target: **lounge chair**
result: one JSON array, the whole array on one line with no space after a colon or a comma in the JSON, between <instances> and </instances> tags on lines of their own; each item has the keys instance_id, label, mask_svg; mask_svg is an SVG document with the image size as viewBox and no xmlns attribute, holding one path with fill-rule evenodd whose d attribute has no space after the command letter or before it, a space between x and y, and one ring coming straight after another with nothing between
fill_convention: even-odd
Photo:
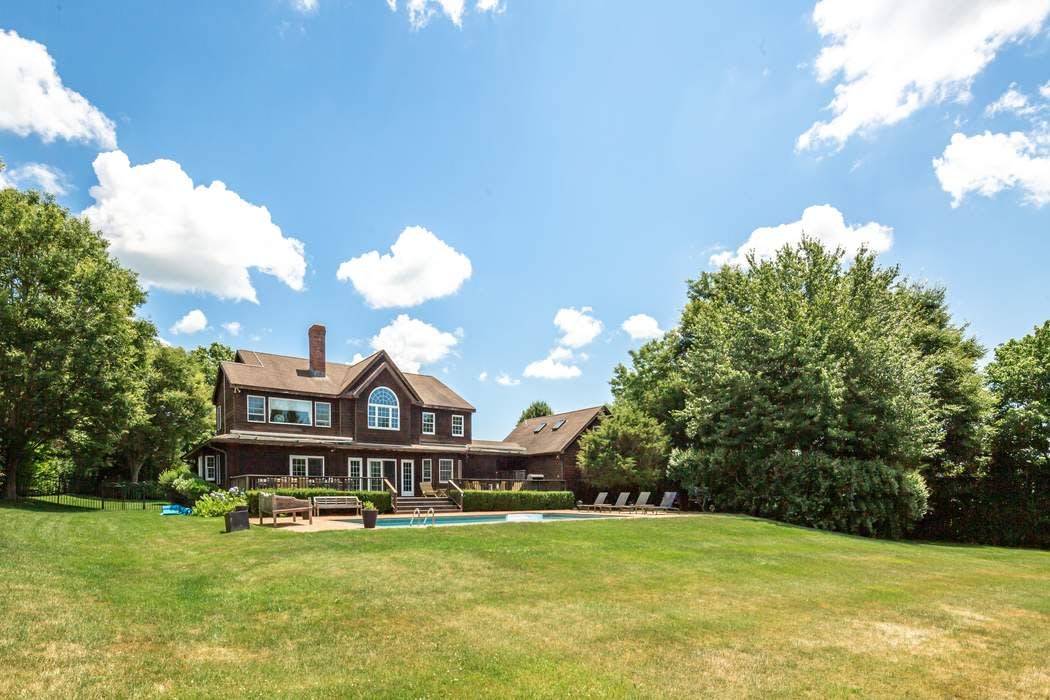
<instances>
[{"instance_id":1,"label":"lounge chair","mask_svg":"<svg viewBox=\"0 0 1050 700\"><path fill-rule=\"evenodd\" d=\"M677 498L678 492L666 492L660 505L656 506L649 506L649 509L654 512L676 512L680 510L673 505Z\"/></svg>"},{"instance_id":2,"label":"lounge chair","mask_svg":"<svg viewBox=\"0 0 1050 700\"><path fill-rule=\"evenodd\" d=\"M313 508L310 500L296 498L288 496L280 496L268 493L259 493L258 507L261 526L264 516L269 515L273 517L273 525L276 526L278 514L291 514L294 524L297 514L304 514L312 525L313 519Z\"/></svg>"},{"instance_id":3,"label":"lounge chair","mask_svg":"<svg viewBox=\"0 0 1050 700\"><path fill-rule=\"evenodd\" d=\"M650 496L650 492L641 492L637 498L634 504L625 507L624 509L632 511L643 511L650 507L648 504L648 500Z\"/></svg>"},{"instance_id":4,"label":"lounge chair","mask_svg":"<svg viewBox=\"0 0 1050 700\"><path fill-rule=\"evenodd\" d=\"M600 492L597 496L593 504L587 504L579 503L577 507L580 510L596 510L604 506L608 493L606 492Z\"/></svg>"},{"instance_id":5,"label":"lounge chair","mask_svg":"<svg viewBox=\"0 0 1050 700\"><path fill-rule=\"evenodd\" d=\"M422 496L430 498L437 498L439 497L443 498L447 497L447 491L434 489L432 483L426 482L421 482L419 486Z\"/></svg>"},{"instance_id":6,"label":"lounge chair","mask_svg":"<svg viewBox=\"0 0 1050 700\"><path fill-rule=\"evenodd\" d=\"M616 510L623 509L627 504L630 493L628 492L621 492L614 504L607 504L598 509L603 510Z\"/></svg>"}]
</instances>

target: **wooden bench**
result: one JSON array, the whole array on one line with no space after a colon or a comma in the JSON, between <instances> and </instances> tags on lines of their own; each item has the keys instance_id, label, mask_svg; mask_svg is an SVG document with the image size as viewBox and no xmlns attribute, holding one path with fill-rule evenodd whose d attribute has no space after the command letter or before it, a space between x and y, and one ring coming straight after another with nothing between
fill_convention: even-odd
<instances>
[{"instance_id":1,"label":"wooden bench","mask_svg":"<svg viewBox=\"0 0 1050 700\"><path fill-rule=\"evenodd\" d=\"M309 500L296 498L288 496L282 496L266 493L259 493L258 507L261 526L264 516L272 516L274 526L277 526L277 515L282 514L291 514L294 523L297 514L304 514L312 525L313 509Z\"/></svg>"},{"instance_id":2,"label":"wooden bench","mask_svg":"<svg viewBox=\"0 0 1050 700\"><path fill-rule=\"evenodd\" d=\"M340 496L316 496L312 498L314 511L315 515L320 515L320 509L344 509L359 512L363 509L361 502L357 496Z\"/></svg>"}]
</instances>

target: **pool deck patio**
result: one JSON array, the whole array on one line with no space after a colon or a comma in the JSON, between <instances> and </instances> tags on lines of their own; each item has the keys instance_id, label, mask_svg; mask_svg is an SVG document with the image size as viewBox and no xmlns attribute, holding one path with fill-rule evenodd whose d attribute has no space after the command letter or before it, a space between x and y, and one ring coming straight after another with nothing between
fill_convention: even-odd
<instances>
[{"instance_id":1,"label":"pool deck patio","mask_svg":"<svg viewBox=\"0 0 1050 700\"><path fill-rule=\"evenodd\" d=\"M363 524L347 521L351 519L359 519L360 515L341 514L333 515L314 516L312 525L308 520L299 518L293 523L291 517L280 517L275 528L271 518L266 517L260 526L258 515L251 518L251 527L263 527L284 531L305 533L341 530L364 530ZM439 521L444 516L488 516L527 512L539 512L585 516L594 513L614 516L620 518L661 518L687 516L691 513L629 513L601 511L555 510L547 511L472 511L438 514ZM493 521L493 523L448 523L441 526L489 525L506 524ZM407 517L403 514L391 514L378 515L379 520ZM580 517L579 522L597 518ZM558 521L550 521L536 521L547 524Z\"/></svg>"}]
</instances>

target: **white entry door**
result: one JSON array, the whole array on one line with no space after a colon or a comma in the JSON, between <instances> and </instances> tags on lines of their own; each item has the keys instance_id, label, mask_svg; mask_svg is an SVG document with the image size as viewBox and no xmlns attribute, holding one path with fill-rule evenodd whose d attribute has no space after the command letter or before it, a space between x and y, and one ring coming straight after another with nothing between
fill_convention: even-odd
<instances>
[{"instance_id":1,"label":"white entry door","mask_svg":"<svg viewBox=\"0 0 1050 700\"><path fill-rule=\"evenodd\" d=\"M400 495L406 497L410 497L415 495L414 484L414 460L401 460L401 478Z\"/></svg>"}]
</instances>

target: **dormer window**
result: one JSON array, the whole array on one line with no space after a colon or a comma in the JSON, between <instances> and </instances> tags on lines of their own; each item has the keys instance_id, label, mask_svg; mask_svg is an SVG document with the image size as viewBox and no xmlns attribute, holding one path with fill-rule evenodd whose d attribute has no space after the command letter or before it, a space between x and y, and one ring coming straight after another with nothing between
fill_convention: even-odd
<instances>
[{"instance_id":1,"label":"dormer window","mask_svg":"<svg viewBox=\"0 0 1050 700\"><path fill-rule=\"evenodd\" d=\"M386 387L378 387L371 392L368 401L368 427L374 429L399 430L400 422L399 402L393 391Z\"/></svg>"}]
</instances>

